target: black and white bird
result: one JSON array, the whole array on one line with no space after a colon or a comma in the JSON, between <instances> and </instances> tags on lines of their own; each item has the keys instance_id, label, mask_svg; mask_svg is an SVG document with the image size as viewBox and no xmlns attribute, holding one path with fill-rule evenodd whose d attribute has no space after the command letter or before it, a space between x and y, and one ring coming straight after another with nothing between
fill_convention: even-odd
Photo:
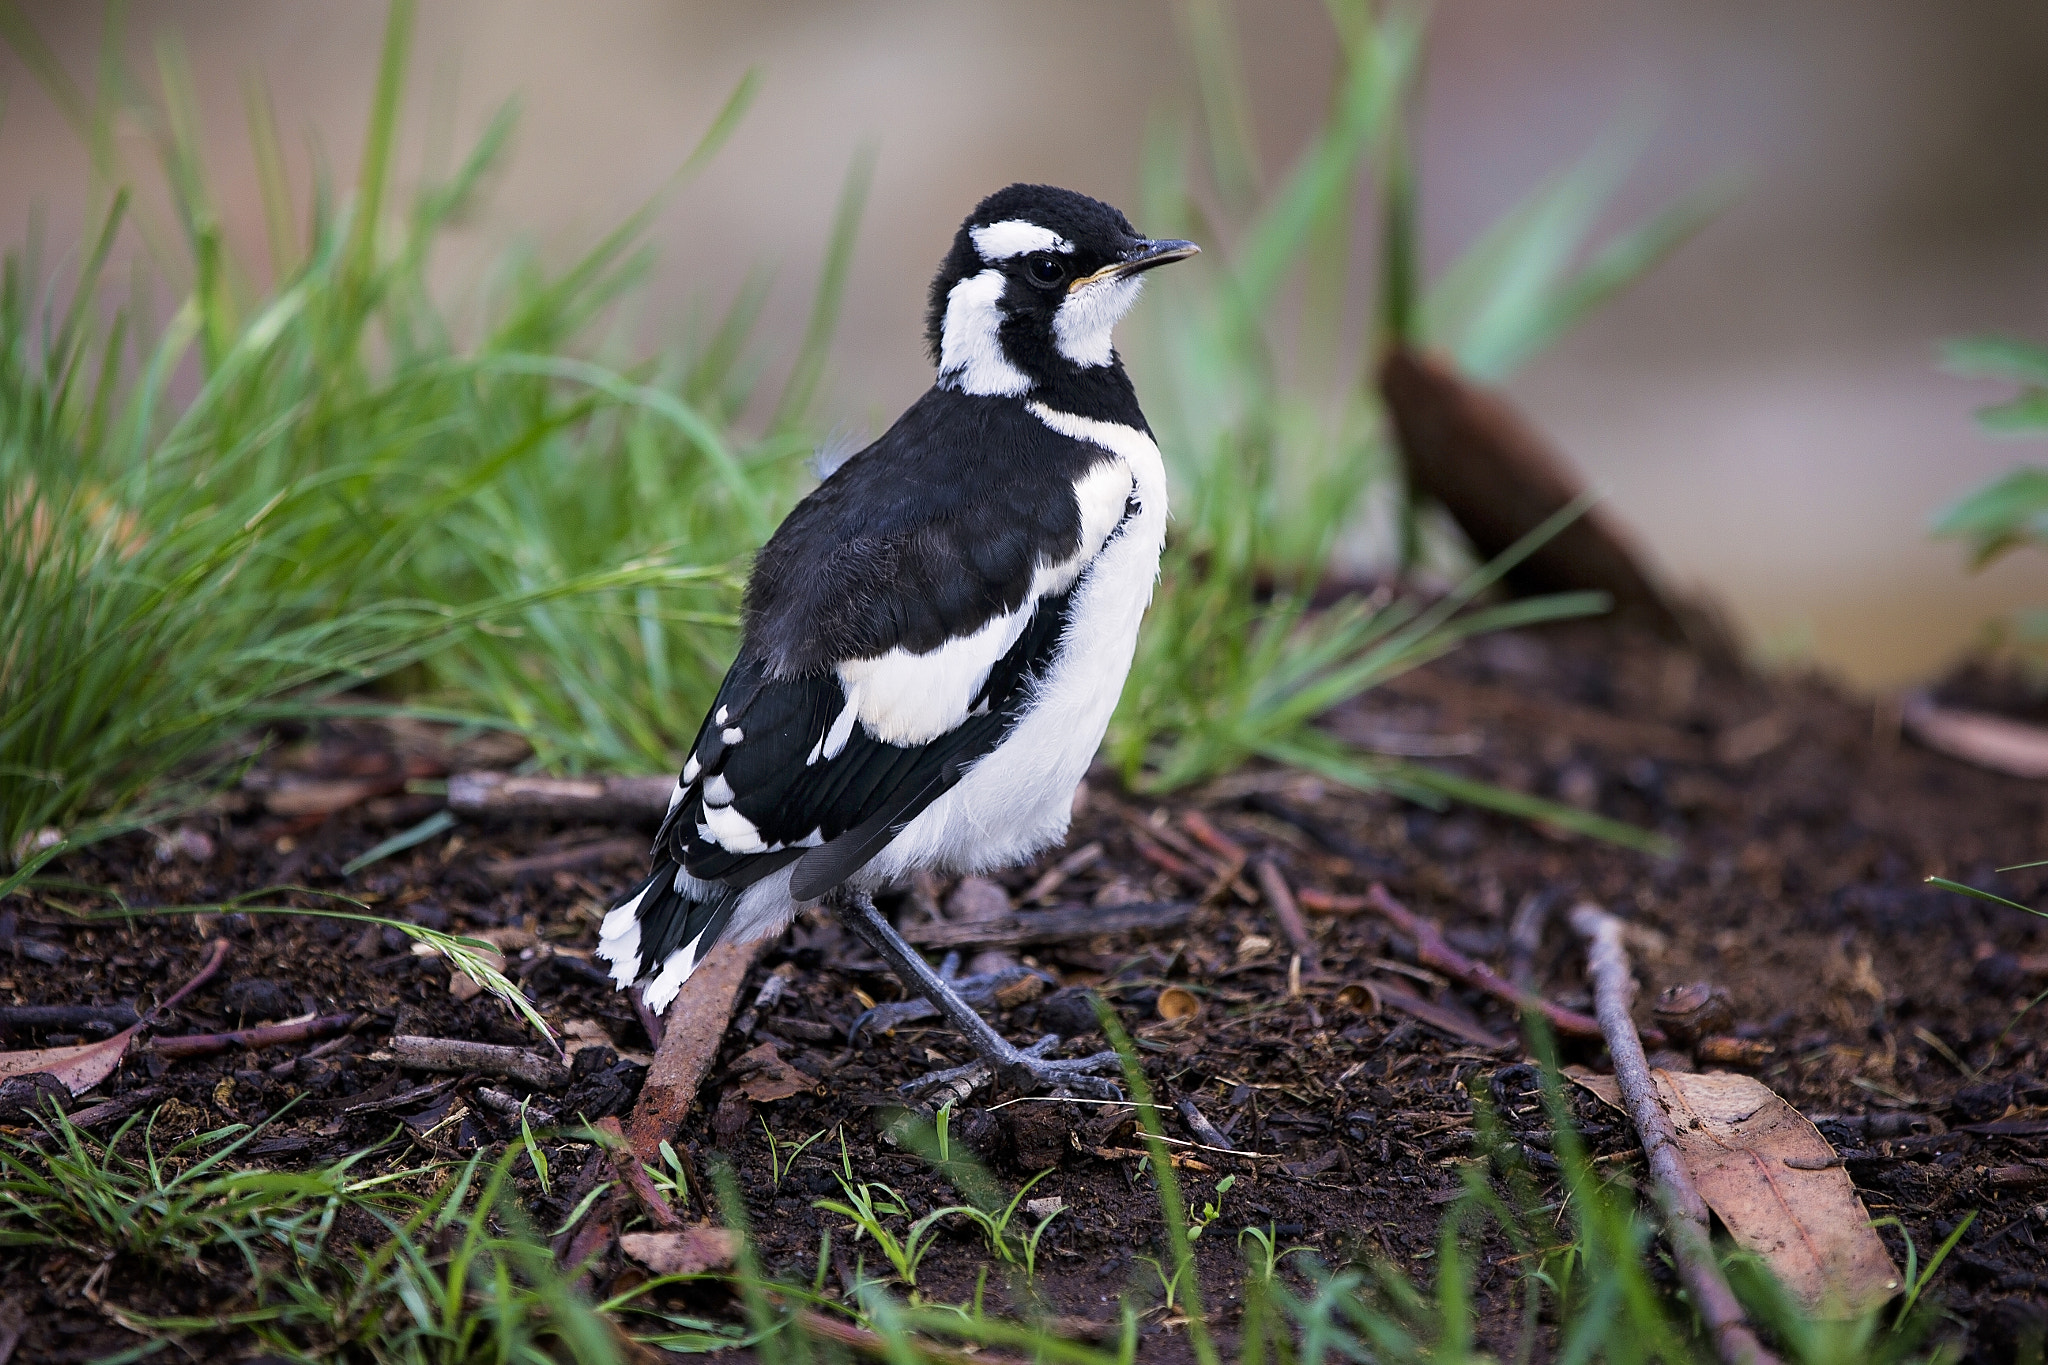
<instances>
[{"instance_id":1,"label":"black and white bird","mask_svg":"<svg viewBox=\"0 0 2048 1365\"><path fill-rule=\"evenodd\" d=\"M642 984L646 1006L661 1013L714 943L779 933L799 908L821 900L966 1035L985 1060L1012 1080L1102 1091L1116 1054L1069 1060L1048 1057L1056 1036L1019 1050L1001 1037L897 935L870 895L910 872L979 873L1019 864L1065 837L1073 799L1118 701L1157 574L1168 511L1163 462L1112 342L1112 329L1138 298L1144 271L1197 253L1193 242L1146 239L1111 205L1056 187L1015 184L984 199L962 225L930 288L927 333L938 379L878 440L847 459L791 512L758 555L744 600L743 643L686 760L654 847L651 876L605 915L598 950L619 986Z\"/></svg>"}]
</instances>

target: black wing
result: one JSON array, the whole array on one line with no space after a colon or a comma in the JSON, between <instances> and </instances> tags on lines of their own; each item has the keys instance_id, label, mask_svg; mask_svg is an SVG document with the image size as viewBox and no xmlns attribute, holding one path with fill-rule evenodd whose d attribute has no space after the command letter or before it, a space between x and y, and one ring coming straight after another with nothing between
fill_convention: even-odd
<instances>
[{"instance_id":1,"label":"black wing","mask_svg":"<svg viewBox=\"0 0 2048 1365\"><path fill-rule=\"evenodd\" d=\"M910 821L959 780L974 762L995 748L1018 718L1034 684L1055 653L1068 620L1071 592L1040 600L1020 638L990 672L964 722L927 743L907 746L875 740L857 722L837 755L824 757L825 739L848 701L835 673L780 680L770 677L763 661L745 652L730 672L693 748L683 792L656 838L656 856L672 860L698 879L740 889L793 862L792 897L813 900L859 869Z\"/></svg>"}]
</instances>

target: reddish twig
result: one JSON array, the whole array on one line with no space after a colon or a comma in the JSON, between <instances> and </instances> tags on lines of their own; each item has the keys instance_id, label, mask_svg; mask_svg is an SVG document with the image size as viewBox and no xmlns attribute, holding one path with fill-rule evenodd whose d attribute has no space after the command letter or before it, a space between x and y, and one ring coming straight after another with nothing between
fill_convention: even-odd
<instances>
[{"instance_id":1,"label":"reddish twig","mask_svg":"<svg viewBox=\"0 0 2048 1365\"><path fill-rule=\"evenodd\" d=\"M1163 847L1134 827L1130 834L1134 845L1141 857L1157 866L1189 887L1201 887L1207 883L1208 877L1204 871Z\"/></svg>"},{"instance_id":2,"label":"reddish twig","mask_svg":"<svg viewBox=\"0 0 2048 1365\"><path fill-rule=\"evenodd\" d=\"M175 1058L210 1054L236 1047L255 1049L310 1040L346 1031L355 1021L356 1015L346 1013L213 1034L186 1035L156 1039L149 1045L159 1056Z\"/></svg>"},{"instance_id":3,"label":"reddish twig","mask_svg":"<svg viewBox=\"0 0 2048 1365\"><path fill-rule=\"evenodd\" d=\"M630 1190L653 1222L662 1230L673 1231L683 1227L682 1219L657 1189L628 1142L617 1117L606 1116L594 1126L608 1138L605 1145L610 1155L614 1170L624 1187Z\"/></svg>"},{"instance_id":4,"label":"reddish twig","mask_svg":"<svg viewBox=\"0 0 2048 1365\"><path fill-rule=\"evenodd\" d=\"M1294 951L1312 971L1316 969L1319 956L1319 949L1303 918L1290 887L1276 863L1271 858L1260 858L1255 865L1255 874L1258 886Z\"/></svg>"},{"instance_id":5,"label":"reddish twig","mask_svg":"<svg viewBox=\"0 0 2048 1365\"><path fill-rule=\"evenodd\" d=\"M1680 1156L1672 1120L1659 1098L1629 1007L1636 988L1623 942L1623 922L1595 906L1581 905L1571 913L1572 926L1588 943L1588 969L1594 983L1599 1020L1614 1066L1617 1085L1641 1140L1681 1279L1724 1365L1778 1365L1777 1358L1760 1346L1716 1261L1708 1233L1708 1210Z\"/></svg>"},{"instance_id":6,"label":"reddish twig","mask_svg":"<svg viewBox=\"0 0 2048 1365\"><path fill-rule=\"evenodd\" d=\"M1301 907L1310 911L1322 913L1355 913L1368 907L1370 903L1367 897L1354 894L1336 893L1314 887L1304 887L1296 895Z\"/></svg>"},{"instance_id":7,"label":"reddish twig","mask_svg":"<svg viewBox=\"0 0 2048 1365\"><path fill-rule=\"evenodd\" d=\"M1070 877L1099 861L1105 852L1101 842L1091 842L1067 856L1037 879L1020 899L1019 903L1027 905L1048 898Z\"/></svg>"},{"instance_id":8,"label":"reddish twig","mask_svg":"<svg viewBox=\"0 0 2048 1365\"><path fill-rule=\"evenodd\" d=\"M211 953L199 971L169 998L148 1010L130 1031L139 1031L153 1024L156 1019L173 1008L199 987L207 982L219 971L230 951L229 941L224 938L212 939Z\"/></svg>"},{"instance_id":9,"label":"reddish twig","mask_svg":"<svg viewBox=\"0 0 2048 1365\"><path fill-rule=\"evenodd\" d=\"M1200 845L1220 861L1215 880L1208 887L1201 898L1202 904L1207 905L1220 901L1228 892L1235 891L1249 904L1255 899L1241 881L1241 875L1249 860L1249 854L1244 848L1219 830L1198 811L1189 809L1181 817L1181 824Z\"/></svg>"},{"instance_id":10,"label":"reddish twig","mask_svg":"<svg viewBox=\"0 0 2048 1365\"><path fill-rule=\"evenodd\" d=\"M884 1360L897 1360L904 1355L902 1344L891 1341L868 1329L806 1309L799 1309L795 1315L797 1325L816 1340L832 1342L842 1347ZM978 1351L970 1352L920 1339L910 1347L909 1354L912 1358L943 1362L947 1365L1013 1365L1018 1358Z\"/></svg>"},{"instance_id":11,"label":"reddish twig","mask_svg":"<svg viewBox=\"0 0 2048 1365\"><path fill-rule=\"evenodd\" d=\"M1485 992L1521 1010L1534 1010L1540 1012L1558 1034L1596 1039L1603 1036L1599 1021L1548 1001L1532 993L1523 991L1488 967L1469 958L1447 945L1440 928L1432 921L1413 913L1390 895L1381 884L1374 883L1368 894L1369 905L1402 932L1415 940L1418 962L1450 975L1467 986ZM1663 1033L1654 1030L1643 1035L1660 1045L1664 1040Z\"/></svg>"}]
</instances>

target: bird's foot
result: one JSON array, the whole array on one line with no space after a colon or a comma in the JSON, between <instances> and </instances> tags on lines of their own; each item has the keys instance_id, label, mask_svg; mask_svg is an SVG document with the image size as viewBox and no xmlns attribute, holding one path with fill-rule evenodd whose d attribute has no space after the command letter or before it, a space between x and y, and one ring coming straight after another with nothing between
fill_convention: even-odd
<instances>
[{"instance_id":1,"label":"bird's foot","mask_svg":"<svg viewBox=\"0 0 2048 1365\"><path fill-rule=\"evenodd\" d=\"M1050 977L1040 969L1019 966L963 977L957 975L957 955L950 954L940 968L940 977L968 1004L978 1009L990 1009L1004 1004L1005 992L1025 981L1036 978L1050 982ZM888 1002L874 1006L857 1017L849 1029L849 1042L858 1046L864 1033L875 1035L886 1033L904 1024L938 1016L941 1010L924 997L913 997L900 1001Z\"/></svg>"},{"instance_id":2,"label":"bird's foot","mask_svg":"<svg viewBox=\"0 0 2048 1365\"><path fill-rule=\"evenodd\" d=\"M1122 1089L1102 1073L1121 1074L1121 1057L1112 1050L1072 1059L1046 1056L1061 1041L1058 1035L1046 1035L1022 1050L1006 1043L998 1055L981 1058L967 1065L929 1073L900 1087L908 1095L934 1095L948 1087L964 1098L987 1075L993 1073L1020 1090L1058 1094L1065 1092L1098 1099L1122 1100Z\"/></svg>"}]
</instances>

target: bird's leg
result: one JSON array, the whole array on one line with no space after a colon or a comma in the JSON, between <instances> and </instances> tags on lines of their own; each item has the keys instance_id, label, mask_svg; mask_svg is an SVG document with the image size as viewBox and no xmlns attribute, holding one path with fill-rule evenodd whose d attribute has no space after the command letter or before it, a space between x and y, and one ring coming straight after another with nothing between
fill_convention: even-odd
<instances>
[{"instance_id":1,"label":"bird's leg","mask_svg":"<svg viewBox=\"0 0 2048 1365\"><path fill-rule=\"evenodd\" d=\"M965 1037L978 1055L1000 1076L1012 1082L1081 1091L1102 1098L1122 1098L1120 1089L1100 1073L1118 1073L1122 1059L1112 1050L1077 1059L1048 1058L1042 1054L1059 1043L1057 1035L1046 1035L1027 1049L1019 1049L1005 1039L905 942L864 892L842 887L832 897L833 910L842 924L872 948L907 985L932 1003ZM946 1072L926 1080L949 1079Z\"/></svg>"}]
</instances>

